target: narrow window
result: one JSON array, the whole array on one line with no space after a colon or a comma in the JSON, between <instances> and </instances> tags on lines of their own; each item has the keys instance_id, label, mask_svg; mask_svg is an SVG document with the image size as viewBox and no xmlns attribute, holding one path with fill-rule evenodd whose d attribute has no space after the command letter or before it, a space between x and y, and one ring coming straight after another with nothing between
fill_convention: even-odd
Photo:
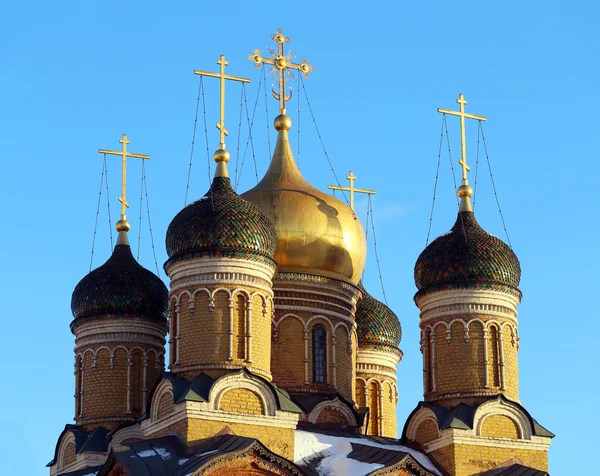
<instances>
[{"instance_id":1,"label":"narrow window","mask_svg":"<svg viewBox=\"0 0 600 476\"><path fill-rule=\"evenodd\" d=\"M327 351L326 347L327 337L326 331L324 327L320 325L315 325L312 330L313 354L313 381L317 383L326 383L327 377Z\"/></svg>"}]
</instances>

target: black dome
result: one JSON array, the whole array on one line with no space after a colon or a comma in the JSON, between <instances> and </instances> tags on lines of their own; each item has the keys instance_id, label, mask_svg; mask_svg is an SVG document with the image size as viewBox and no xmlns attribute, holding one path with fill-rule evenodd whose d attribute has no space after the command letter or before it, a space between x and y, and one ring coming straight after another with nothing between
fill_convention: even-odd
<instances>
[{"instance_id":1,"label":"black dome","mask_svg":"<svg viewBox=\"0 0 600 476\"><path fill-rule=\"evenodd\" d=\"M355 314L355 318L357 325L357 330L358 344L359 348L369 345L381 345L398 348L402 335L401 325L399 319L391 309L387 306L367 293L361 285L360 287L363 291L363 297L359 302Z\"/></svg>"},{"instance_id":2,"label":"black dome","mask_svg":"<svg viewBox=\"0 0 600 476\"><path fill-rule=\"evenodd\" d=\"M165 319L168 307L168 291L163 282L154 274L140 265L133 256L129 245L123 244L117 244L111 256L105 264L92 271L79 282L72 295L71 308L75 319L109 314L114 315L132 315L148 317L158 319Z\"/></svg>"},{"instance_id":3,"label":"black dome","mask_svg":"<svg viewBox=\"0 0 600 476\"><path fill-rule=\"evenodd\" d=\"M416 296L438 290L475 287L501 289L521 296L518 288L521 272L519 260L510 247L498 238L484 231L476 221L473 212L460 211L456 222L450 232L435 239L421 254L417 260L414 270L415 283L419 291Z\"/></svg>"},{"instance_id":4,"label":"black dome","mask_svg":"<svg viewBox=\"0 0 600 476\"><path fill-rule=\"evenodd\" d=\"M209 190L205 196L187 206L177 214L168 227L166 238L166 246L169 259L165 264L165 268L176 261L205 256L216 256L239 257L261 261L272 264L276 246L276 236L274 227L267 216L255 206L240 197L232 188L229 178L215 177Z\"/></svg>"}]
</instances>

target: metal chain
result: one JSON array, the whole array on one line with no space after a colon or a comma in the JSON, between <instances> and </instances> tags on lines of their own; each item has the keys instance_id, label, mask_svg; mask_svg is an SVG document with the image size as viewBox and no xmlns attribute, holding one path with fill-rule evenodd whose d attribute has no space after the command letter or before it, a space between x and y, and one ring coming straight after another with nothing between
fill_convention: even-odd
<instances>
[{"instance_id":1,"label":"metal chain","mask_svg":"<svg viewBox=\"0 0 600 476\"><path fill-rule=\"evenodd\" d=\"M142 173L141 176L140 193L139 216L138 236L137 243L137 254L136 259L139 263L140 255L141 239L142 221L143 203L144 181L144 176L143 172L144 166L144 160L141 160ZM186 193L186 199L187 197L187 191Z\"/></svg>"},{"instance_id":2,"label":"metal chain","mask_svg":"<svg viewBox=\"0 0 600 476\"><path fill-rule=\"evenodd\" d=\"M187 200L191 177L192 166L195 143L196 132L199 107L201 90L202 84L202 77L200 74L197 102L194 123L193 130L193 134L191 146L190 158L188 174L185 195L184 206L187 205Z\"/></svg>"},{"instance_id":3,"label":"metal chain","mask_svg":"<svg viewBox=\"0 0 600 476\"><path fill-rule=\"evenodd\" d=\"M145 173L145 165L142 159L142 182L144 186L145 197L146 201L146 205L148 220L150 234L152 251L157 272L157 276L161 277L157 261L154 241L152 228L150 216L149 202L147 188L147 181Z\"/></svg>"},{"instance_id":4,"label":"metal chain","mask_svg":"<svg viewBox=\"0 0 600 476\"><path fill-rule=\"evenodd\" d=\"M322 138L317 124L315 118L310 101L309 101L303 79L302 80L302 75L298 75L300 79L302 86L303 90L312 119L314 125L319 139L330 168L334 176L337 185L341 188L342 186L336 174L326 149ZM347 195L342 191L341 191L345 201L348 206L350 205ZM352 211L355 217L357 215Z\"/></svg>"},{"instance_id":5,"label":"metal chain","mask_svg":"<svg viewBox=\"0 0 600 476\"><path fill-rule=\"evenodd\" d=\"M110 199L108 177L108 171L106 161L106 154L104 154L104 170L106 178L106 182L107 202L108 215L109 229L110 240L111 246L111 250L113 247L113 243L112 224L110 210Z\"/></svg>"},{"instance_id":6,"label":"metal chain","mask_svg":"<svg viewBox=\"0 0 600 476\"><path fill-rule=\"evenodd\" d=\"M370 210L371 221L373 238L374 246L375 257L376 259L379 276L382 292L385 304L388 305L388 303L384 287L383 279L381 271L380 261L378 255L377 244L374 223L374 218L373 214L371 198L370 194L368 194L368 206Z\"/></svg>"},{"instance_id":7,"label":"metal chain","mask_svg":"<svg viewBox=\"0 0 600 476\"><path fill-rule=\"evenodd\" d=\"M444 113L442 116L442 123L440 135L440 141L438 153L438 159L437 164L436 175L434 184L432 204L431 209L428 229L426 241L426 248L429 241L432 225L432 220L434 211L434 207L436 198L436 193L439 176L439 172L441 163L441 152L443 144L444 126L446 121L445 120L446 117Z\"/></svg>"},{"instance_id":8,"label":"metal chain","mask_svg":"<svg viewBox=\"0 0 600 476\"><path fill-rule=\"evenodd\" d=\"M512 250L512 245L510 240L505 222L502 211L500 206L498 197L493 176L490 162L488 154L487 147L483 130L483 126L480 121L481 136L483 143L484 149L489 171L494 193L495 198L503 226L506 237L509 245Z\"/></svg>"},{"instance_id":9,"label":"metal chain","mask_svg":"<svg viewBox=\"0 0 600 476\"><path fill-rule=\"evenodd\" d=\"M93 270L92 269L94 253L96 237L97 233L97 228L99 216L101 202L102 190L104 180L104 176L106 161L106 154L104 154L104 161L102 166L101 179L98 201L94 228L92 245L90 263L89 267L89 271Z\"/></svg>"},{"instance_id":10,"label":"metal chain","mask_svg":"<svg viewBox=\"0 0 600 476\"><path fill-rule=\"evenodd\" d=\"M476 156L475 175L474 186L473 201L472 208L473 206L473 211L475 211L475 205L477 188L478 178L479 155L480 151L480 143L481 125L481 121L477 121L479 122L478 128L477 151Z\"/></svg>"}]
</instances>

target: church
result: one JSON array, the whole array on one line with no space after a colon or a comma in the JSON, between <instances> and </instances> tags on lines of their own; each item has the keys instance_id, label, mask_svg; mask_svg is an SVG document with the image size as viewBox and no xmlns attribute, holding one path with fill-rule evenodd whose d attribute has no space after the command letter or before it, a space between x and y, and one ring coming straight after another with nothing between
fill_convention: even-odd
<instances>
[{"instance_id":1,"label":"church","mask_svg":"<svg viewBox=\"0 0 600 476\"><path fill-rule=\"evenodd\" d=\"M125 173L128 138L123 135L121 152L124 169L117 244L106 262L83 278L73 291L71 332L74 336L74 424L67 424L57 440L54 455L48 466L51 476L200 475L409 475L431 476L512 475L543 476L548 474L548 451L553 434L536 421L519 399L517 308L521 299L519 261L512 248L480 227L472 209L464 133L464 119L485 119L465 113L463 96L459 96L460 111L439 111L460 117L462 136L462 182L457 191L460 201L454 226L423 249L414 266L416 293L413 299L420 312L423 380L404 385L423 385L423 396L405 422L397 422L396 409L399 394L396 373L402 359L400 322L392 310L369 294L360 281L366 262L366 233L352 206L310 185L299 172L288 137L293 122L286 112L285 80L290 70L306 75L313 69L304 61L294 64L282 49L289 40L280 29L272 38L277 43L272 58L263 58L257 49L249 58L257 65L270 64L279 78L279 114L273 123L278 137L268 171L255 187L239 195L229 179L224 110L226 80L247 81L225 74L226 58L219 59L220 73L196 72L221 79L220 145L214 154L216 169L210 188L202 198L184 207L169 223L166 238L168 287L154 274L137 263L129 246Z\"/></svg>"}]
</instances>

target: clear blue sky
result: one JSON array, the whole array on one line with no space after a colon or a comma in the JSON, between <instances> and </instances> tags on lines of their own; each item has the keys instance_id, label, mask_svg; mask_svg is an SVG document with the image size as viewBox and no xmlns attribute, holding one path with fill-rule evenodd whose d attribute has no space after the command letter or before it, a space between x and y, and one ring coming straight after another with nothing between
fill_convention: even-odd
<instances>
[{"instance_id":1,"label":"clear blue sky","mask_svg":"<svg viewBox=\"0 0 600 476\"><path fill-rule=\"evenodd\" d=\"M489 117L484 129L500 202L514 249L521 260L523 301L520 307L520 386L522 403L538 421L557 434L549 451L552 475L572 474L573 464L587 469L597 464L594 419L585 415L598 390L597 350L598 236L598 137L600 98L598 4L592 1L418 2L304 2L277 4L270 2L56 2L4 1L0 7L0 153L2 157L0 260L4 276L0 294L5 336L0 351L5 370L0 399L2 430L0 438L6 474L45 475L58 435L73 416L73 337L69 330L71 290L88 271L102 160L97 148L117 148L121 134L128 133L131 151L152 155L147 170L152 222L159 266L165 261L164 234L170 220L183 205L198 87L194 69L214 70L220 53L228 56L230 73L254 80L247 88L249 108L254 105L260 72L245 58L255 48L271 44L269 37L279 26L293 40L289 47L316 67L304 84L326 147L340 181L351 168L358 178L357 186L377 189L374 206L379 255L389 304L402 321L404 358L399 368L399 425L422 397L417 308L413 303L413 264L425 245L438 152L441 118L435 108L455 108L458 93L466 94L468 111ZM295 88L288 110L295 122L291 137L295 145L300 124L300 167L308 180L322 189L336 182L322 150L304 98L297 97ZM447 155L444 151L431 237L449 230L457 209ZM476 217L488 232L505 237L485 166L479 172ZM202 113L199 119L190 196L197 199L209 186ZM259 98L254 135L258 175L267 170L269 151L264 95ZM228 93L228 142L235 166L241 87L233 84ZM217 147L218 80L205 81L210 154ZM130 163L131 236L137 238L139 210L139 163ZM94 266L100 265L110 254L106 205L102 204ZM112 224L118 219L119 161L113 157L109 163ZM365 278L367 289L381 299L376 262L371 248ZM244 191L256 183L252 155L248 153L239 190ZM140 262L153 270L149 233L144 219ZM458 119L449 121L453 159L459 159ZM470 124L468 158L473 167L478 143L476 124ZM276 101L268 99L269 128L277 111ZM364 215L365 199L358 200L358 210ZM245 145L247 129L241 129L241 143Z\"/></svg>"}]
</instances>

